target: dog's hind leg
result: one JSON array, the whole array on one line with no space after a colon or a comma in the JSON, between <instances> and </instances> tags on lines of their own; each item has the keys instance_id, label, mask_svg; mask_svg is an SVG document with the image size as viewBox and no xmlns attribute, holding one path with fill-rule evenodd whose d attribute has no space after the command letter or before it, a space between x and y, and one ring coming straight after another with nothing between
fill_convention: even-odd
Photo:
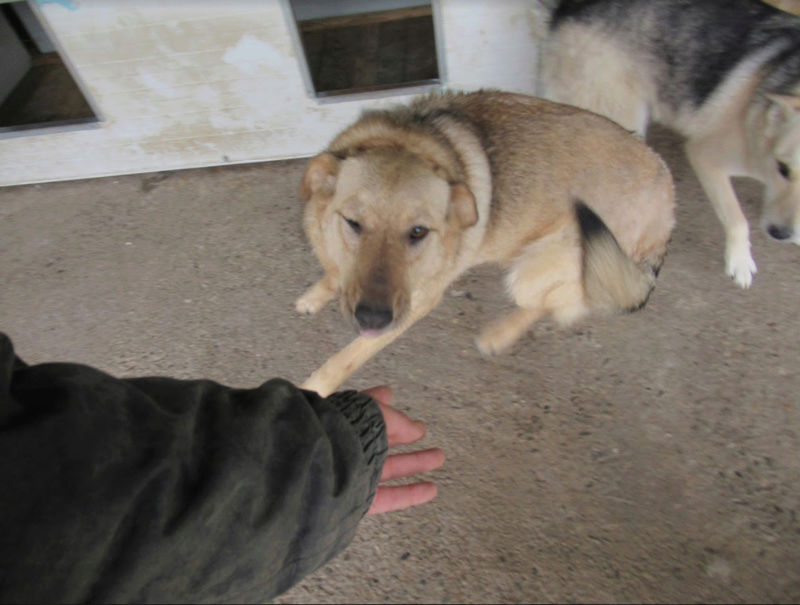
<instances>
[{"instance_id":1,"label":"dog's hind leg","mask_svg":"<svg viewBox=\"0 0 800 605\"><path fill-rule=\"evenodd\" d=\"M503 352L512 346L529 327L544 315L544 310L543 306L520 308L507 316L493 322L483 330L480 336L476 338L476 344L480 352L485 355L495 355Z\"/></svg>"},{"instance_id":2,"label":"dog's hind leg","mask_svg":"<svg viewBox=\"0 0 800 605\"><path fill-rule=\"evenodd\" d=\"M322 278L309 288L306 291L296 302L295 307L298 313L312 315L316 313L335 296L338 286L338 277L330 273L326 273Z\"/></svg>"},{"instance_id":3,"label":"dog's hind leg","mask_svg":"<svg viewBox=\"0 0 800 605\"><path fill-rule=\"evenodd\" d=\"M508 288L513 300L521 307L509 315L490 324L475 341L477 346L484 355L498 354L508 349L541 317L551 314L558 323L568 324L584 316L588 311L584 301L582 282L582 252L579 232L574 223L567 223L556 231L528 245L514 263L507 277Z\"/></svg>"}]
</instances>

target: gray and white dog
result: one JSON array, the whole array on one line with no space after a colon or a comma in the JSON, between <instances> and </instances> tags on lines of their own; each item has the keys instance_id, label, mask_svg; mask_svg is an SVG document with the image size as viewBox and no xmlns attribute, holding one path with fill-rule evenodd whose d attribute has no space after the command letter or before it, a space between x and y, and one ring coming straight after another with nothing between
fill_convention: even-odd
<instances>
[{"instance_id":1,"label":"gray and white dog","mask_svg":"<svg viewBox=\"0 0 800 605\"><path fill-rule=\"evenodd\" d=\"M750 176L766 185L761 224L768 235L777 240L800 243L800 18L755 0L562 0L552 13L549 33L543 46L539 94L553 100L571 104L603 114L643 137L650 121L662 123L686 137L686 153L723 226L726 235L725 270L740 287L750 287L756 268L750 249L749 227L730 181L731 176Z\"/></svg>"}]
</instances>

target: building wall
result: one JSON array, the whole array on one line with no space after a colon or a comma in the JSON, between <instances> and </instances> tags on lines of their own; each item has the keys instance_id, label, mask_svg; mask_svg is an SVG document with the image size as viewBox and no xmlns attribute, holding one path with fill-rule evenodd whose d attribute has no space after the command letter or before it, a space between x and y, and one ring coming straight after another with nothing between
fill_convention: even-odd
<instances>
[{"instance_id":1,"label":"building wall","mask_svg":"<svg viewBox=\"0 0 800 605\"><path fill-rule=\"evenodd\" d=\"M329 0L291 0L291 4L297 20L314 19L336 15L345 15L356 14L365 12L365 0L337 0L333 2ZM425 0L370 0L366 10L373 11L391 10L416 6L429 3Z\"/></svg>"},{"instance_id":2,"label":"building wall","mask_svg":"<svg viewBox=\"0 0 800 605\"><path fill-rule=\"evenodd\" d=\"M322 103L308 95L290 30L288 8L279 0L230 0L226 2L89 0L38 0L37 10L102 115L99 126L71 131L20 136L0 140L0 185L17 184L310 156L322 149L331 137L359 114L361 107L392 104L408 97L396 96ZM536 61L535 32L538 21L530 0L440 0L435 3L444 50L445 87L456 89L494 87L532 93Z\"/></svg>"}]
</instances>

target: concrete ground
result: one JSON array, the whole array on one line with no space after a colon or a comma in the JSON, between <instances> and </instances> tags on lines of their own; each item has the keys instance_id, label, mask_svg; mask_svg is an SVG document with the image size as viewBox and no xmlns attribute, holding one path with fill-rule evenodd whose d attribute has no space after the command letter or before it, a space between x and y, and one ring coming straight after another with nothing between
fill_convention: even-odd
<instances>
[{"instance_id":1,"label":"concrete ground","mask_svg":"<svg viewBox=\"0 0 800 605\"><path fill-rule=\"evenodd\" d=\"M338 558L280 598L280 602L797 602L800 598L800 401L798 305L800 298L800 248L770 242L757 228L761 187L750 181L736 184L754 228L753 249L760 270L750 291L738 290L722 272L723 233L672 135L658 131L651 141L673 167L679 202L678 223L657 289L644 311L628 316L594 320L564 331L544 321L507 356L483 360L472 339L487 321L509 308L498 271L488 266L464 276L436 310L354 376L346 386L360 388L386 382L395 386L397 406L428 422L427 446L443 446L449 458L445 467L431 475L441 486L438 500L419 509L365 520L354 543ZM122 375L166 373L183 377L207 377L237 386L254 386L275 374L300 381L353 336L333 305L314 318L296 316L292 302L321 272L300 230L302 206L295 193L305 163L296 161L0 189L0 323L27 362L73 359Z\"/></svg>"}]
</instances>

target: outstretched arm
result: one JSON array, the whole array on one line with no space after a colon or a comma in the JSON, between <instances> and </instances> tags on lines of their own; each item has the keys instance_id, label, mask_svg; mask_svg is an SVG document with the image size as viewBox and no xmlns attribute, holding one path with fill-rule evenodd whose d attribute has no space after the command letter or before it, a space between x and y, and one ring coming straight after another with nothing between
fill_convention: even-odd
<instances>
[{"instance_id":1,"label":"outstretched arm","mask_svg":"<svg viewBox=\"0 0 800 605\"><path fill-rule=\"evenodd\" d=\"M384 468L388 444L414 441L424 433L424 428L388 406L387 392L376 392L384 401L380 408L370 396L351 391L324 398L274 379L255 389L234 389L209 381L183 381L167 378L118 379L92 368L75 364L46 364L28 367L15 358L10 341L0 333L0 535L1 601L132 601L265 600L281 592L340 552L350 541L364 513L400 508L433 498L435 487L426 483L382 488L373 502L379 480L428 470L441 464L441 453L424 453L410 466L404 453Z\"/></svg>"}]
</instances>

